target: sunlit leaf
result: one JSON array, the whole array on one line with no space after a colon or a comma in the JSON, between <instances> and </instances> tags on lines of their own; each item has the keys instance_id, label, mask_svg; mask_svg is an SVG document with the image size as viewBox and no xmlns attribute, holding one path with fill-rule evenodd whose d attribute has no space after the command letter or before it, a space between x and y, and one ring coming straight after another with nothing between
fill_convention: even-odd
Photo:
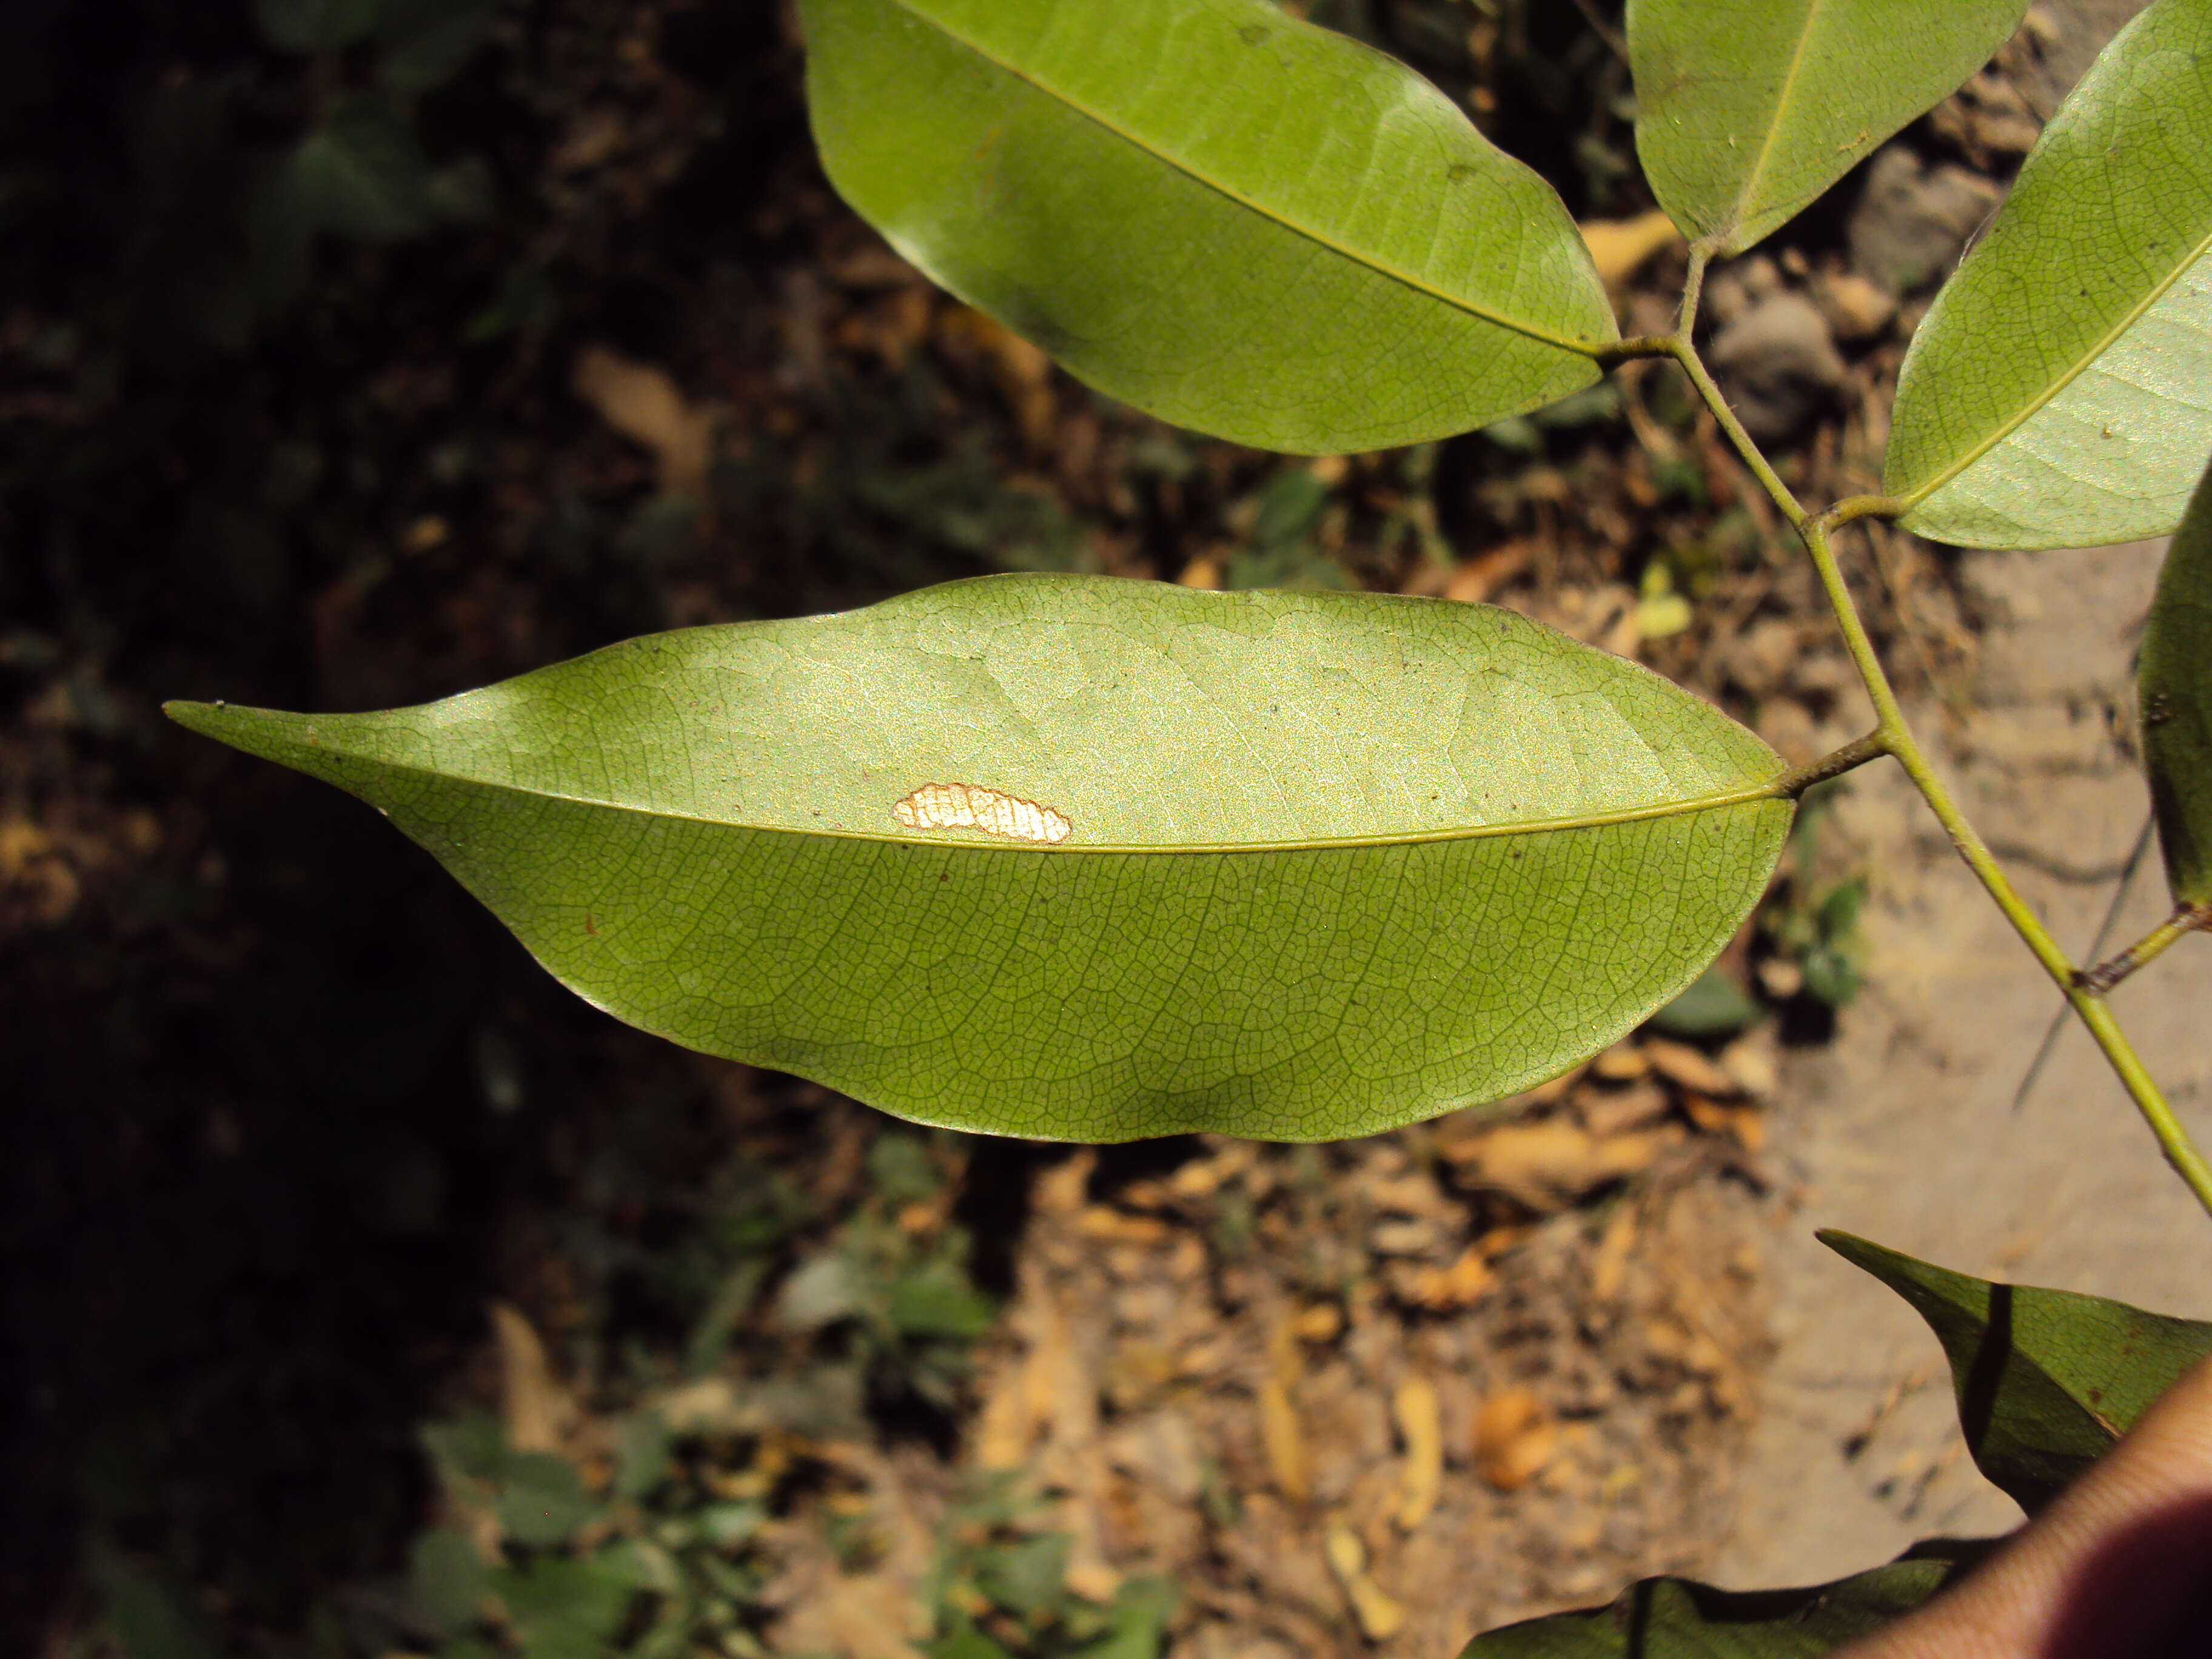
<instances>
[{"instance_id":1,"label":"sunlit leaf","mask_svg":"<svg viewBox=\"0 0 2212 1659\"><path fill-rule=\"evenodd\" d=\"M1929 1322L1950 1361L1967 1447L1984 1474L2031 1511L2048 1501L2113 1443L2191 1364L2212 1353L2212 1325L2145 1312L2117 1302L2072 1292L1985 1281L1929 1265L1846 1233L1827 1230L1818 1235L1823 1243L1894 1290Z\"/></svg>"},{"instance_id":2,"label":"sunlit leaf","mask_svg":"<svg viewBox=\"0 0 2212 1659\"><path fill-rule=\"evenodd\" d=\"M830 179L856 209L932 277L1040 345L1085 381L1168 420L1261 447L1311 453L1370 450L1462 431L1563 397L1596 378L1590 352L1617 337L1612 313L1583 241L1549 185L1483 139L1449 100L1394 59L1251 0L802 0L813 125Z\"/></svg>"},{"instance_id":3,"label":"sunlit leaf","mask_svg":"<svg viewBox=\"0 0 2212 1659\"><path fill-rule=\"evenodd\" d=\"M2199 0L2159 0L2117 36L2047 127L2007 202L1919 326L1901 372L1884 480L1887 492L1911 504L1902 522L1916 532L1966 546L2021 549L2090 545L2166 534L2178 523L2212 447L2212 9Z\"/></svg>"},{"instance_id":4,"label":"sunlit leaf","mask_svg":"<svg viewBox=\"0 0 2212 1659\"><path fill-rule=\"evenodd\" d=\"M1834 1583L1797 1589L1735 1593L1678 1578L1651 1578L1631 1586L1610 1607L1537 1619L1480 1635L1461 1651L1460 1659L1814 1659L1875 1631L1921 1605L1980 1558L1987 1546L1943 1541L1920 1546L1899 1561Z\"/></svg>"},{"instance_id":5,"label":"sunlit leaf","mask_svg":"<svg viewBox=\"0 0 2212 1659\"><path fill-rule=\"evenodd\" d=\"M2142 642L2137 673L2142 742L2171 890L2179 904L2212 904L2212 472L2207 472L2166 554Z\"/></svg>"},{"instance_id":6,"label":"sunlit leaf","mask_svg":"<svg viewBox=\"0 0 2212 1659\"><path fill-rule=\"evenodd\" d=\"M1631 0L1626 17L1638 97L1638 151L1656 196L1687 235L1711 240L1721 252L1740 252L1786 222L1899 128L1955 90L2009 36L2027 6L2020 0Z\"/></svg>"},{"instance_id":7,"label":"sunlit leaf","mask_svg":"<svg viewBox=\"0 0 2212 1659\"><path fill-rule=\"evenodd\" d=\"M1709 705L1643 669L1499 609L1358 593L1213 593L1103 578L1020 574L945 585L843 615L692 629L646 638L423 708L332 717L177 703L182 723L358 793L434 853L564 981L608 1012L694 1047L810 1076L901 1115L971 1129L1103 1141L1200 1129L1306 1140L1365 1133L1528 1087L1623 1035L1697 977L1759 898L1792 817L1772 751Z\"/></svg>"}]
</instances>

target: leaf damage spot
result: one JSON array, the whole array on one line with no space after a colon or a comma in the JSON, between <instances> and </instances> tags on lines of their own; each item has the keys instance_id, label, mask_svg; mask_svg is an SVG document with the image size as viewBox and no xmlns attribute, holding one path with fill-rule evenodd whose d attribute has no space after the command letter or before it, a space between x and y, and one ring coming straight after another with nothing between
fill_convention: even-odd
<instances>
[{"instance_id":1,"label":"leaf damage spot","mask_svg":"<svg viewBox=\"0 0 2212 1659\"><path fill-rule=\"evenodd\" d=\"M1059 810L969 783L931 783L922 786L893 805L893 816L904 827L921 829L969 829L1032 843L1057 844L1072 834L1072 820Z\"/></svg>"}]
</instances>

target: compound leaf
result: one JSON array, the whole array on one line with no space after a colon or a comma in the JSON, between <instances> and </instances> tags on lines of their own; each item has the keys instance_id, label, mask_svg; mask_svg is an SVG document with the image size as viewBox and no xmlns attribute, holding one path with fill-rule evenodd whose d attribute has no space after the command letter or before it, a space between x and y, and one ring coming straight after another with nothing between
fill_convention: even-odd
<instances>
[{"instance_id":1,"label":"compound leaf","mask_svg":"<svg viewBox=\"0 0 2212 1659\"><path fill-rule=\"evenodd\" d=\"M2170 885L2178 904L2201 906L2212 902L2212 472L2207 472L2166 554L2142 643L2137 671L2142 746Z\"/></svg>"},{"instance_id":2,"label":"compound leaf","mask_svg":"<svg viewBox=\"0 0 2212 1659\"><path fill-rule=\"evenodd\" d=\"M2175 527L2212 445L2212 10L2199 0L2157 0L2113 40L2046 128L2006 203L1919 326L1902 368L1886 467L1885 491L1911 504L1902 522L1916 532L1965 546L2015 549L2090 545L2162 535Z\"/></svg>"},{"instance_id":3,"label":"compound leaf","mask_svg":"<svg viewBox=\"0 0 2212 1659\"><path fill-rule=\"evenodd\" d=\"M1896 1562L1825 1585L1768 1591L1732 1592L1677 1577L1653 1578L1633 1584L1608 1607L1539 1618L1479 1635L1462 1650L1459 1659L1814 1659L1876 1631L1920 1606L1980 1559L1989 1547L1978 1543L1941 1540L1919 1546Z\"/></svg>"},{"instance_id":4,"label":"compound leaf","mask_svg":"<svg viewBox=\"0 0 2212 1659\"><path fill-rule=\"evenodd\" d=\"M1261 447L1314 453L1375 449L1467 430L1564 397L1597 378L1591 354L1618 337L1610 306L1577 230L1548 184L1483 139L1445 96L1392 58L1253 0L803 0L811 118L827 171L848 201L931 277L1039 345L1089 384L1166 419Z\"/></svg>"},{"instance_id":5,"label":"compound leaf","mask_svg":"<svg viewBox=\"0 0 2212 1659\"><path fill-rule=\"evenodd\" d=\"M501 916L557 976L603 1009L692 1047L807 1075L900 1115L972 1130L1101 1141L1206 1129L1290 1140L1357 1136L1528 1087L1623 1035L1697 977L1759 898L1792 818L1772 750L1709 705L1640 668L1500 609L1349 592L1208 592L1115 579L1036 574L953 582L842 615L694 629L639 640L431 706L337 717L173 703L185 726L341 785L380 806Z\"/></svg>"},{"instance_id":6,"label":"compound leaf","mask_svg":"<svg viewBox=\"0 0 2212 1659\"><path fill-rule=\"evenodd\" d=\"M1969 1449L1984 1474L2031 1512L2055 1496L2116 1441L2167 1388L2212 1350L2212 1325L2145 1312L2118 1302L2078 1293L1986 1281L1932 1266L1847 1233L1825 1230L1817 1235L1824 1243L1898 1292L1926 1320L1940 1340L1952 1367L1961 1422Z\"/></svg>"},{"instance_id":7,"label":"compound leaf","mask_svg":"<svg viewBox=\"0 0 2212 1659\"><path fill-rule=\"evenodd\" d=\"M1657 199L1688 236L1711 240L1722 253L1740 253L1787 222L1900 127L1952 92L1990 58L2021 21L2026 0L1630 0L1626 22L1638 98L1638 152Z\"/></svg>"}]
</instances>

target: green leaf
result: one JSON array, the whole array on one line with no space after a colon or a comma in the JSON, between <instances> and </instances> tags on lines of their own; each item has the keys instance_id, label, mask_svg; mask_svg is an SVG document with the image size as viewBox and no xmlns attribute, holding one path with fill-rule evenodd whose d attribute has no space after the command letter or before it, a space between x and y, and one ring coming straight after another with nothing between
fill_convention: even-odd
<instances>
[{"instance_id":1,"label":"green leaf","mask_svg":"<svg viewBox=\"0 0 2212 1659\"><path fill-rule=\"evenodd\" d=\"M255 13L265 40L281 49L304 53L340 50L366 38L376 20L380 0L257 0Z\"/></svg>"},{"instance_id":2,"label":"green leaf","mask_svg":"<svg viewBox=\"0 0 2212 1659\"><path fill-rule=\"evenodd\" d=\"M87 1577L97 1595L102 1620L129 1659L216 1659L221 1650L204 1615L181 1589L162 1575L142 1570L111 1547L95 1547L87 1562Z\"/></svg>"},{"instance_id":3,"label":"green leaf","mask_svg":"<svg viewBox=\"0 0 2212 1659\"><path fill-rule=\"evenodd\" d=\"M1180 1605L1180 1589L1172 1579L1149 1577L1127 1579L1116 1592L1109 1629L1078 1650L1084 1659L1158 1659L1165 1639L1165 1626Z\"/></svg>"},{"instance_id":4,"label":"green leaf","mask_svg":"<svg viewBox=\"0 0 2212 1659\"><path fill-rule=\"evenodd\" d=\"M1561 398L1597 378L1590 354L1618 337L1612 311L1577 229L1548 184L1483 139L1448 99L1395 60L1255 0L803 0L812 125L830 179L849 203L933 279L1029 337L1089 384L1165 419L1259 447L1309 453L1372 450L1463 431Z\"/></svg>"},{"instance_id":5,"label":"green leaf","mask_svg":"<svg viewBox=\"0 0 2212 1659\"><path fill-rule=\"evenodd\" d=\"M1626 21L1638 100L1638 151L1657 200L1689 237L1711 240L1722 254L1740 253L1790 219L1906 123L1946 97L1988 60L2021 21L2026 0L1630 0Z\"/></svg>"},{"instance_id":6,"label":"green leaf","mask_svg":"<svg viewBox=\"0 0 2212 1659\"><path fill-rule=\"evenodd\" d=\"M473 1622L488 1586L487 1570L471 1536L460 1528L449 1526L430 1528L416 1537L410 1549L408 1585L408 1609L429 1633L442 1638L459 1633Z\"/></svg>"},{"instance_id":7,"label":"green leaf","mask_svg":"<svg viewBox=\"0 0 2212 1659\"><path fill-rule=\"evenodd\" d=\"M520 1635L523 1659L605 1659L612 1635L623 1622L637 1592L623 1565L599 1559L538 1557L522 1567L498 1570L490 1575L490 1584Z\"/></svg>"},{"instance_id":8,"label":"green leaf","mask_svg":"<svg viewBox=\"0 0 2212 1659\"><path fill-rule=\"evenodd\" d=\"M2114 1301L2067 1291L1993 1283L1936 1267L1846 1233L1826 1230L1817 1235L1823 1243L1894 1290L1929 1322L1949 1358L1967 1445L1982 1473L2031 1511L2047 1502L2095 1460L2197 1361L2212 1353L2212 1325L2144 1312Z\"/></svg>"},{"instance_id":9,"label":"green leaf","mask_svg":"<svg viewBox=\"0 0 2212 1659\"><path fill-rule=\"evenodd\" d=\"M527 1545L549 1546L564 1541L592 1517L596 1510L574 1464L556 1454L534 1452L513 1455L503 1466L497 1514L501 1528L510 1538Z\"/></svg>"},{"instance_id":10,"label":"green leaf","mask_svg":"<svg viewBox=\"0 0 2212 1659\"><path fill-rule=\"evenodd\" d=\"M976 1291L957 1264L948 1261L928 1262L893 1279L887 1290L887 1314L892 1327L904 1335L973 1340L989 1329L998 1315L995 1302Z\"/></svg>"},{"instance_id":11,"label":"green leaf","mask_svg":"<svg viewBox=\"0 0 2212 1659\"><path fill-rule=\"evenodd\" d=\"M2167 551L2142 642L2137 673L2142 748L2171 889L2178 904L2212 904L2212 471L2207 472Z\"/></svg>"},{"instance_id":12,"label":"green leaf","mask_svg":"<svg viewBox=\"0 0 2212 1659\"><path fill-rule=\"evenodd\" d=\"M428 92L452 77L489 38L496 17L496 0L380 0L374 32L380 50L378 69L380 81L387 89L407 96Z\"/></svg>"},{"instance_id":13,"label":"green leaf","mask_svg":"<svg viewBox=\"0 0 2212 1659\"><path fill-rule=\"evenodd\" d=\"M302 139L289 159L289 186L310 223L359 241L396 241L427 230L433 220L430 173L410 127L399 114L374 99L354 97L337 106L322 125Z\"/></svg>"},{"instance_id":14,"label":"green leaf","mask_svg":"<svg viewBox=\"0 0 2212 1659\"><path fill-rule=\"evenodd\" d=\"M2166 534L2178 522L2212 446L2212 23L2203 0L2157 0L2114 40L2048 125L2005 204L1921 324L1901 369L1884 489L1911 504L1901 522L1914 532L1965 546L2015 549L2091 545Z\"/></svg>"},{"instance_id":15,"label":"green leaf","mask_svg":"<svg viewBox=\"0 0 2212 1659\"><path fill-rule=\"evenodd\" d=\"M1758 1022L1765 1010L1730 976L1714 968L1708 968L1690 987L1653 1015L1652 1026L1670 1035L1702 1038L1730 1036Z\"/></svg>"},{"instance_id":16,"label":"green leaf","mask_svg":"<svg viewBox=\"0 0 2212 1659\"><path fill-rule=\"evenodd\" d=\"M1798 1589L1733 1593L1680 1578L1650 1578L1632 1586L1607 1607L1542 1617L1477 1636L1462 1652L1459 1659L1813 1659L1876 1631L1921 1605L1986 1554L1988 1545L1942 1540L1919 1546L1896 1562L1830 1583Z\"/></svg>"},{"instance_id":17,"label":"green leaf","mask_svg":"<svg viewBox=\"0 0 2212 1659\"><path fill-rule=\"evenodd\" d=\"M1300 1141L1364 1134L1530 1087L1624 1034L1695 979L1758 900L1792 817L1773 751L1706 703L1644 670L1500 609L1360 593L1213 593L1115 579L1036 574L949 583L843 615L691 629L642 639L423 708L333 717L173 703L182 724L358 793L436 855L565 982L606 1011L693 1047L811 1077L900 1115L976 1131L1104 1141L1205 1129ZM1050 845L901 821L892 809L928 785L973 786L1022 807Z\"/></svg>"}]
</instances>

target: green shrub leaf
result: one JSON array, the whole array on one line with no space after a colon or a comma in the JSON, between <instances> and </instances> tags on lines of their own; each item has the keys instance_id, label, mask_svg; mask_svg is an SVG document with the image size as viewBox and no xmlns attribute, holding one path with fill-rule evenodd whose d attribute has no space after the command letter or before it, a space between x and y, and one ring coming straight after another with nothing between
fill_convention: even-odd
<instances>
[{"instance_id":1,"label":"green shrub leaf","mask_svg":"<svg viewBox=\"0 0 2212 1659\"><path fill-rule=\"evenodd\" d=\"M307 224L359 240L375 242L403 240L428 229L433 222L430 171L410 125L396 112L375 99L357 96L338 105L322 125L307 134L291 154L288 179L290 198Z\"/></svg>"},{"instance_id":2,"label":"green shrub leaf","mask_svg":"<svg viewBox=\"0 0 2212 1659\"><path fill-rule=\"evenodd\" d=\"M2007 202L1920 325L1901 372L1886 469L1885 490L1911 503L1906 527L1958 545L2021 549L2097 544L2166 534L2178 523L2212 444L2212 9L2197 0L2159 0L2117 36L2047 127Z\"/></svg>"},{"instance_id":3,"label":"green shrub leaf","mask_svg":"<svg viewBox=\"0 0 2212 1659\"><path fill-rule=\"evenodd\" d=\"M1756 902L1792 818L1772 750L1707 704L1646 671L1503 610L1362 593L1209 592L1104 578L1025 574L952 583L842 615L690 629L639 640L433 706L335 717L174 703L188 726L339 784L377 805L501 916L558 977L604 1009L695 1048L805 1074L900 1115L972 1130L1101 1141L1205 1129L1293 1140L1358 1136L1528 1087L1623 1035L1697 977ZM965 811L1014 833L936 826Z\"/></svg>"},{"instance_id":4,"label":"green shrub leaf","mask_svg":"<svg viewBox=\"0 0 2212 1659\"><path fill-rule=\"evenodd\" d=\"M380 0L256 0L256 16L266 40L280 48L298 52L317 52L342 49L364 39L376 21Z\"/></svg>"},{"instance_id":5,"label":"green shrub leaf","mask_svg":"<svg viewBox=\"0 0 2212 1659\"><path fill-rule=\"evenodd\" d=\"M1445 96L1392 58L1251 0L803 0L811 118L826 168L845 198L930 276L1041 346L1085 381L1158 416L1247 444L1304 453L1370 450L1460 432L1560 398L1597 378L1590 352L1617 337L1612 311L1577 229L1548 184L1483 139Z\"/></svg>"},{"instance_id":6,"label":"green shrub leaf","mask_svg":"<svg viewBox=\"0 0 2212 1659\"><path fill-rule=\"evenodd\" d=\"M2021 0L1790 0L1715 6L1711 0L1631 0L1626 20L1638 104L1637 149L1657 199L1688 236L1711 239L1723 253L1741 252L1790 219L1904 125L1953 92L2004 42L2027 8Z\"/></svg>"},{"instance_id":7,"label":"green shrub leaf","mask_svg":"<svg viewBox=\"0 0 2212 1659\"><path fill-rule=\"evenodd\" d=\"M1936 1267L1846 1233L1826 1230L1818 1235L1823 1243L1897 1291L1927 1321L1942 1343L1952 1367L1962 1425L1970 1451L1984 1474L2031 1512L2047 1502L2098 1457L2197 1361L2212 1353L2212 1325L2145 1312L2117 1302L2076 1293L1986 1281Z\"/></svg>"},{"instance_id":8,"label":"green shrub leaf","mask_svg":"<svg viewBox=\"0 0 2212 1659\"><path fill-rule=\"evenodd\" d=\"M1733 1593L1676 1577L1650 1578L1632 1586L1607 1607L1553 1615L1478 1635L1461 1653L1460 1659L1812 1659L1873 1632L1923 1604L1986 1553L1988 1545L1942 1540L1918 1546L1899 1561L1830 1583L1798 1589Z\"/></svg>"},{"instance_id":9,"label":"green shrub leaf","mask_svg":"<svg viewBox=\"0 0 2212 1659\"><path fill-rule=\"evenodd\" d=\"M374 32L380 49L378 72L381 83L392 92L411 95L430 91L451 78L489 38L497 17L496 0L380 0Z\"/></svg>"},{"instance_id":10,"label":"green shrub leaf","mask_svg":"<svg viewBox=\"0 0 2212 1659\"><path fill-rule=\"evenodd\" d=\"M2137 675L2142 746L2170 885L2179 904L2212 904L2212 472L2207 472L2167 552L2142 643Z\"/></svg>"}]
</instances>

